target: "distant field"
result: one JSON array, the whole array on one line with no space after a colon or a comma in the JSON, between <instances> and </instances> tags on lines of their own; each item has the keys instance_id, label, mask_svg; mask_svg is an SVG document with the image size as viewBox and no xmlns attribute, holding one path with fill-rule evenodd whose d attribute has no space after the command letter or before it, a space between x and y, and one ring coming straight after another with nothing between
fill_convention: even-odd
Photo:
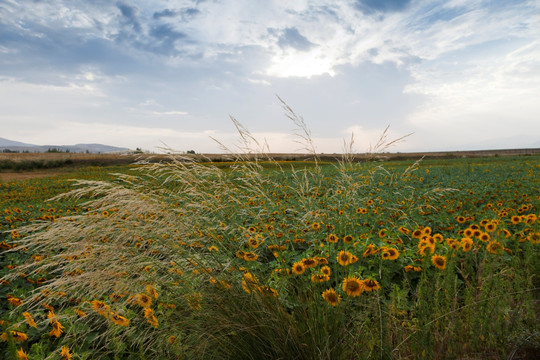
<instances>
[{"instance_id":1,"label":"distant field","mask_svg":"<svg viewBox=\"0 0 540 360\"><path fill-rule=\"evenodd\" d=\"M69 165L75 166L80 165L84 166L115 165L130 164L140 160L145 160L153 162L169 160L171 155L167 154L93 154L71 153L0 153L0 171L59 167ZM401 153L355 154L354 158L358 160L372 159L385 160L393 160L427 158L459 158L501 156L523 156L540 154L540 148L534 149L514 149L470 151L427 152ZM289 153L273 153L264 155L256 154L247 155L248 158L263 158L267 156L279 161L303 161L312 159L313 155L309 154ZM230 160L230 154L178 154L177 156L202 160L220 162ZM335 161L341 158L342 154L317 154L318 159L325 161Z\"/></svg>"}]
</instances>

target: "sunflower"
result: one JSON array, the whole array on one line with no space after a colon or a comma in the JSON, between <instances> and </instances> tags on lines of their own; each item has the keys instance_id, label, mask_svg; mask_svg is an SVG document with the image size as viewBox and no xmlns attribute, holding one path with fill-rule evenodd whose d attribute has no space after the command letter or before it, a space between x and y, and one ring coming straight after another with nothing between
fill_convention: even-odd
<instances>
[{"instance_id":1,"label":"sunflower","mask_svg":"<svg viewBox=\"0 0 540 360\"><path fill-rule=\"evenodd\" d=\"M373 244L369 244L365 251L364 250L363 257L367 257L371 255L375 255L378 251L379 250L376 250L374 245Z\"/></svg>"},{"instance_id":2,"label":"sunflower","mask_svg":"<svg viewBox=\"0 0 540 360\"><path fill-rule=\"evenodd\" d=\"M92 309L96 311L99 314L105 317L108 315L110 308L108 305L101 301L97 300L93 300L92 302L91 300Z\"/></svg>"},{"instance_id":3,"label":"sunflower","mask_svg":"<svg viewBox=\"0 0 540 360\"><path fill-rule=\"evenodd\" d=\"M53 337L53 336L58 338L62 333L64 328L61 324L61 323L55 320L54 321L52 324L53 329L49 332L49 336Z\"/></svg>"},{"instance_id":4,"label":"sunflower","mask_svg":"<svg viewBox=\"0 0 540 360\"><path fill-rule=\"evenodd\" d=\"M536 215L537 214L530 214L526 216L526 218L525 222L529 225L530 225L534 224L537 220L538 219Z\"/></svg>"},{"instance_id":5,"label":"sunflower","mask_svg":"<svg viewBox=\"0 0 540 360\"><path fill-rule=\"evenodd\" d=\"M484 227L487 232L492 232L496 230L497 226L494 222L488 222Z\"/></svg>"},{"instance_id":6,"label":"sunflower","mask_svg":"<svg viewBox=\"0 0 540 360\"><path fill-rule=\"evenodd\" d=\"M484 242L488 242L490 239L490 235L488 233L482 232L479 237L480 240Z\"/></svg>"},{"instance_id":7,"label":"sunflower","mask_svg":"<svg viewBox=\"0 0 540 360\"><path fill-rule=\"evenodd\" d=\"M474 230L470 228L468 228L463 231L463 235L466 237L470 237L469 238L473 236L473 234Z\"/></svg>"},{"instance_id":8,"label":"sunflower","mask_svg":"<svg viewBox=\"0 0 540 360\"><path fill-rule=\"evenodd\" d=\"M444 256L438 255L433 255L431 258L431 262L432 262L434 266L441 270L445 269L446 265L446 259Z\"/></svg>"},{"instance_id":9,"label":"sunflower","mask_svg":"<svg viewBox=\"0 0 540 360\"><path fill-rule=\"evenodd\" d=\"M69 351L69 348L66 346L62 346L61 349L61 360L70 360L72 359L72 355Z\"/></svg>"},{"instance_id":10,"label":"sunflower","mask_svg":"<svg viewBox=\"0 0 540 360\"><path fill-rule=\"evenodd\" d=\"M382 253L382 258L386 260L394 260L398 258L400 254L398 250L394 248L385 248Z\"/></svg>"},{"instance_id":11,"label":"sunflower","mask_svg":"<svg viewBox=\"0 0 540 360\"><path fill-rule=\"evenodd\" d=\"M386 237L387 234L387 230L385 229L381 229L378 234L379 238L382 238Z\"/></svg>"},{"instance_id":12,"label":"sunflower","mask_svg":"<svg viewBox=\"0 0 540 360\"><path fill-rule=\"evenodd\" d=\"M152 309L150 308L145 308L144 311L144 316L147 320L150 325L157 328L159 325L158 321Z\"/></svg>"},{"instance_id":13,"label":"sunflower","mask_svg":"<svg viewBox=\"0 0 540 360\"><path fill-rule=\"evenodd\" d=\"M521 222L522 218L523 217L519 216L516 215L511 217L511 223L513 224L517 224Z\"/></svg>"},{"instance_id":14,"label":"sunflower","mask_svg":"<svg viewBox=\"0 0 540 360\"><path fill-rule=\"evenodd\" d=\"M19 342L23 342L27 340L28 338L28 336L24 333L17 331L13 331L13 329L10 333L14 341ZM7 336L5 332L0 335L0 339L4 341L7 341Z\"/></svg>"},{"instance_id":15,"label":"sunflower","mask_svg":"<svg viewBox=\"0 0 540 360\"><path fill-rule=\"evenodd\" d=\"M113 312L110 313L110 318L116 325L123 326L128 326L130 321L126 318Z\"/></svg>"},{"instance_id":16,"label":"sunflower","mask_svg":"<svg viewBox=\"0 0 540 360\"><path fill-rule=\"evenodd\" d=\"M365 291L368 292L374 291L380 289L380 285L379 284L376 280L370 279L366 279L364 280L363 281L363 286Z\"/></svg>"},{"instance_id":17,"label":"sunflower","mask_svg":"<svg viewBox=\"0 0 540 360\"><path fill-rule=\"evenodd\" d=\"M250 252L245 252L244 255L243 259L247 261L252 262L257 260L258 256L256 253Z\"/></svg>"},{"instance_id":18,"label":"sunflower","mask_svg":"<svg viewBox=\"0 0 540 360\"><path fill-rule=\"evenodd\" d=\"M335 234L329 234L327 238L328 242L332 243L336 243L340 240L339 239Z\"/></svg>"},{"instance_id":19,"label":"sunflower","mask_svg":"<svg viewBox=\"0 0 540 360\"><path fill-rule=\"evenodd\" d=\"M461 249L465 252L467 252L471 250L472 249L473 241L471 238L466 237L461 239Z\"/></svg>"},{"instance_id":20,"label":"sunflower","mask_svg":"<svg viewBox=\"0 0 540 360\"><path fill-rule=\"evenodd\" d=\"M418 248L419 250L416 252L421 256L425 256L426 254L426 250L429 250L431 254L433 254L435 249L435 246L431 245L428 243L421 243L423 242L419 243Z\"/></svg>"},{"instance_id":21,"label":"sunflower","mask_svg":"<svg viewBox=\"0 0 540 360\"><path fill-rule=\"evenodd\" d=\"M8 295L7 300L14 306L19 306L23 304L23 301L20 299L15 297L9 296Z\"/></svg>"},{"instance_id":22,"label":"sunflower","mask_svg":"<svg viewBox=\"0 0 540 360\"><path fill-rule=\"evenodd\" d=\"M259 286L257 290L263 295L267 297L277 297L278 293L277 290L267 286Z\"/></svg>"},{"instance_id":23,"label":"sunflower","mask_svg":"<svg viewBox=\"0 0 540 360\"><path fill-rule=\"evenodd\" d=\"M158 294L156 290L154 285L147 285L145 288L146 291L148 295L156 299L158 298Z\"/></svg>"},{"instance_id":24,"label":"sunflower","mask_svg":"<svg viewBox=\"0 0 540 360\"><path fill-rule=\"evenodd\" d=\"M253 289L257 287L257 283L258 283L257 279L250 273L246 273L243 275L242 282L242 287L247 293L251 293Z\"/></svg>"},{"instance_id":25,"label":"sunflower","mask_svg":"<svg viewBox=\"0 0 540 360\"><path fill-rule=\"evenodd\" d=\"M295 263L294 263L292 267L292 272L295 274L299 275L303 273L306 269L305 265L300 261Z\"/></svg>"},{"instance_id":26,"label":"sunflower","mask_svg":"<svg viewBox=\"0 0 540 360\"><path fill-rule=\"evenodd\" d=\"M22 348L16 351L17 359L20 360L28 360L27 354L25 352Z\"/></svg>"},{"instance_id":27,"label":"sunflower","mask_svg":"<svg viewBox=\"0 0 540 360\"><path fill-rule=\"evenodd\" d=\"M318 265L318 262L316 258L305 258L301 260L302 264L306 267L306 269L314 267Z\"/></svg>"},{"instance_id":28,"label":"sunflower","mask_svg":"<svg viewBox=\"0 0 540 360\"><path fill-rule=\"evenodd\" d=\"M402 226L401 225L398 229L399 232L403 234L408 235L411 231L407 228Z\"/></svg>"},{"instance_id":29,"label":"sunflower","mask_svg":"<svg viewBox=\"0 0 540 360\"><path fill-rule=\"evenodd\" d=\"M456 219L458 223L462 224L466 222L466 218L462 216L457 216Z\"/></svg>"},{"instance_id":30,"label":"sunflower","mask_svg":"<svg viewBox=\"0 0 540 360\"><path fill-rule=\"evenodd\" d=\"M343 239L344 243L348 244L352 242L354 240L353 236L349 235L346 235Z\"/></svg>"},{"instance_id":31,"label":"sunflower","mask_svg":"<svg viewBox=\"0 0 540 360\"><path fill-rule=\"evenodd\" d=\"M414 266L412 265L406 265L405 267L404 265L404 270L405 272L409 272L414 270Z\"/></svg>"},{"instance_id":32,"label":"sunflower","mask_svg":"<svg viewBox=\"0 0 540 360\"><path fill-rule=\"evenodd\" d=\"M144 308L147 308L151 306L152 302L152 298L146 294L141 293L136 295L132 298L132 300L135 304L140 306Z\"/></svg>"},{"instance_id":33,"label":"sunflower","mask_svg":"<svg viewBox=\"0 0 540 360\"><path fill-rule=\"evenodd\" d=\"M419 229L417 229L413 231L412 236L413 238L420 239L423 234L421 230Z\"/></svg>"},{"instance_id":34,"label":"sunflower","mask_svg":"<svg viewBox=\"0 0 540 360\"><path fill-rule=\"evenodd\" d=\"M259 239L255 237L252 237L248 239L248 246L255 249L260 245L260 241Z\"/></svg>"},{"instance_id":35,"label":"sunflower","mask_svg":"<svg viewBox=\"0 0 540 360\"><path fill-rule=\"evenodd\" d=\"M348 277L343 280L343 286L342 284L343 291L344 291L350 296L354 297L358 296L365 290L364 287L363 283L359 278L355 277Z\"/></svg>"},{"instance_id":36,"label":"sunflower","mask_svg":"<svg viewBox=\"0 0 540 360\"><path fill-rule=\"evenodd\" d=\"M109 295L109 299L110 298L112 302L116 303L117 302L125 296L124 294L112 293L114 294Z\"/></svg>"},{"instance_id":37,"label":"sunflower","mask_svg":"<svg viewBox=\"0 0 540 360\"><path fill-rule=\"evenodd\" d=\"M316 222L311 225L312 229L316 231L320 230L321 226L320 223Z\"/></svg>"},{"instance_id":38,"label":"sunflower","mask_svg":"<svg viewBox=\"0 0 540 360\"><path fill-rule=\"evenodd\" d=\"M506 229L504 229L502 230L505 237L506 238L508 238L512 236L511 232Z\"/></svg>"},{"instance_id":39,"label":"sunflower","mask_svg":"<svg viewBox=\"0 0 540 360\"><path fill-rule=\"evenodd\" d=\"M316 257L316 261L317 260L319 265L327 265L329 263L327 259L324 257L318 257L320 256Z\"/></svg>"},{"instance_id":40,"label":"sunflower","mask_svg":"<svg viewBox=\"0 0 540 360\"><path fill-rule=\"evenodd\" d=\"M325 301L332 306L337 306L341 301L341 296L337 294L335 290L331 288L326 290L322 293L322 296Z\"/></svg>"},{"instance_id":41,"label":"sunflower","mask_svg":"<svg viewBox=\"0 0 540 360\"><path fill-rule=\"evenodd\" d=\"M322 274L313 274L311 278L311 281L315 283L325 282L330 280L330 278L328 275Z\"/></svg>"},{"instance_id":42,"label":"sunflower","mask_svg":"<svg viewBox=\"0 0 540 360\"><path fill-rule=\"evenodd\" d=\"M488 252L495 254L496 254L504 250L504 248L501 243L500 243L497 241L490 241L486 248Z\"/></svg>"},{"instance_id":43,"label":"sunflower","mask_svg":"<svg viewBox=\"0 0 540 360\"><path fill-rule=\"evenodd\" d=\"M79 309L75 308L74 310L79 318L87 316L87 314L83 311Z\"/></svg>"},{"instance_id":44,"label":"sunflower","mask_svg":"<svg viewBox=\"0 0 540 360\"><path fill-rule=\"evenodd\" d=\"M38 328L37 327L37 325L34 320L30 313L26 312L22 312L24 313L22 314L25 318L26 321L30 327Z\"/></svg>"},{"instance_id":45,"label":"sunflower","mask_svg":"<svg viewBox=\"0 0 540 360\"><path fill-rule=\"evenodd\" d=\"M444 242L444 238L442 234L438 233L434 235L433 234L433 239L438 242L440 243Z\"/></svg>"},{"instance_id":46,"label":"sunflower","mask_svg":"<svg viewBox=\"0 0 540 360\"><path fill-rule=\"evenodd\" d=\"M331 268L328 266L323 266L320 270L322 274L329 276L331 273Z\"/></svg>"},{"instance_id":47,"label":"sunflower","mask_svg":"<svg viewBox=\"0 0 540 360\"><path fill-rule=\"evenodd\" d=\"M351 264L352 256L352 254L346 251L343 250L338 253L337 258L338 263L343 266L347 266L347 265Z\"/></svg>"}]
</instances>

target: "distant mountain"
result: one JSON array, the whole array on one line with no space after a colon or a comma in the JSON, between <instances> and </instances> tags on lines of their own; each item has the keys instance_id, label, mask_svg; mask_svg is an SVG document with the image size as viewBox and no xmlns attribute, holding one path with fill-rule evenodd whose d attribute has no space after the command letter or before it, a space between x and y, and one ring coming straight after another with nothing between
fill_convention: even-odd
<instances>
[{"instance_id":1,"label":"distant mountain","mask_svg":"<svg viewBox=\"0 0 540 360\"><path fill-rule=\"evenodd\" d=\"M0 147L20 146L35 146L33 145L16 141L14 141L3 138L0 137Z\"/></svg>"},{"instance_id":2,"label":"distant mountain","mask_svg":"<svg viewBox=\"0 0 540 360\"><path fill-rule=\"evenodd\" d=\"M25 152L46 152L50 150L56 150L60 152L91 153L105 153L129 151L131 149L99 144L87 144L65 145L38 145L28 144L16 141L9 140L4 138L0 138L0 152L8 151Z\"/></svg>"}]
</instances>

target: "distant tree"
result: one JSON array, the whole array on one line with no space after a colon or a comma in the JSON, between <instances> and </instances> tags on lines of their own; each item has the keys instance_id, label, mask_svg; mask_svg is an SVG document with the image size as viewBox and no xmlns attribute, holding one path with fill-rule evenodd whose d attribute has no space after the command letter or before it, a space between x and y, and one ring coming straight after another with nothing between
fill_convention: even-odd
<instances>
[{"instance_id":1,"label":"distant tree","mask_svg":"<svg viewBox=\"0 0 540 360\"><path fill-rule=\"evenodd\" d=\"M188 149L187 154L195 154L197 153L193 150L189 150Z\"/></svg>"}]
</instances>

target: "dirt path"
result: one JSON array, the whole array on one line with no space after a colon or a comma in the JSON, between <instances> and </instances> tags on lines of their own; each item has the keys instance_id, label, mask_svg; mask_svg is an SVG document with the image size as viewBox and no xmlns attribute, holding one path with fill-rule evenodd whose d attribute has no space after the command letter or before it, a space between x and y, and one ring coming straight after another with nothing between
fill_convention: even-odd
<instances>
[{"instance_id":1,"label":"dirt path","mask_svg":"<svg viewBox=\"0 0 540 360\"><path fill-rule=\"evenodd\" d=\"M64 173L66 171L52 170L37 170L39 171L16 172L0 172L0 181L3 182L18 181L30 179L34 178L51 177Z\"/></svg>"}]
</instances>

